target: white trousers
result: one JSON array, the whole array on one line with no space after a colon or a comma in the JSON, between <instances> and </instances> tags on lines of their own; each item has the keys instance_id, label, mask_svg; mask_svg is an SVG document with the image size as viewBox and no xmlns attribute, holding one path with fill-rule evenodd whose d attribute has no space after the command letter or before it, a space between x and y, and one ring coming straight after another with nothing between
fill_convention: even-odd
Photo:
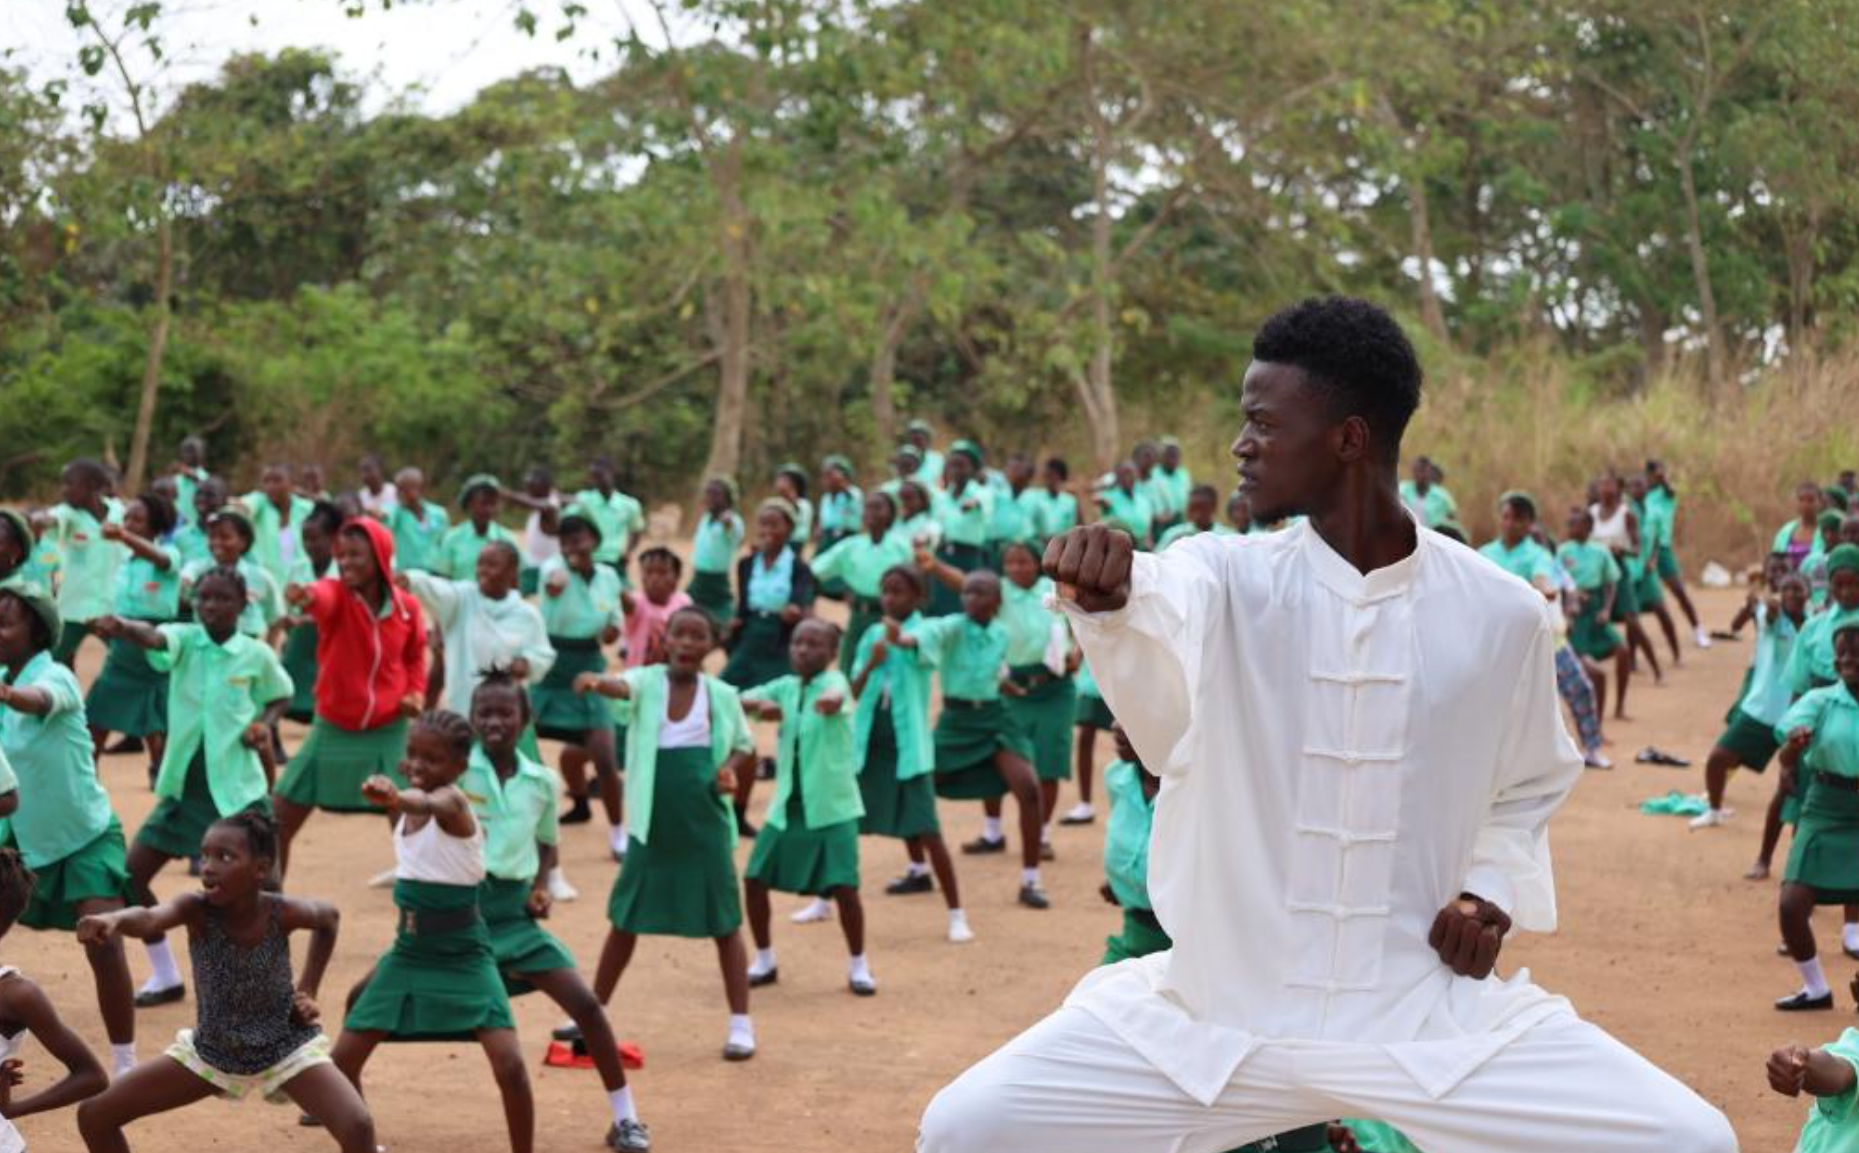
<instances>
[{"instance_id":1,"label":"white trousers","mask_svg":"<svg viewBox=\"0 0 1859 1153\"><path fill-rule=\"evenodd\" d=\"M1201 1106L1084 1009L1065 1006L969 1070L935 1097L921 1123L919 1153L1218 1153L1283 1131L1347 1116L1381 1120L1399 1127L1424 1153L1736 1153L1737 1139L1726 1118L1694 1092L1595 1026L1569 1017L1543 1023L1498 1053L1440 1099L1432 1099L1376 1044L1328 1042L1268 1042L1249 1055L1212 1106Z\"/></svg>"}]
</instances>

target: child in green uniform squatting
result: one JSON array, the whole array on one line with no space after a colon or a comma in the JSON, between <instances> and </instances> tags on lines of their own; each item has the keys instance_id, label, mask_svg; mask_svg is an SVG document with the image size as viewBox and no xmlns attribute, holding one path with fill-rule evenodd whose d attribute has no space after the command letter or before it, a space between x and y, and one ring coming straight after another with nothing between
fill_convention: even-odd
<instances>
[{"instance_id":1,"label":"child in green uniform squatting","mask_svg":"<svg viewBox=\"0 0 1859 1153\"><path fill-rule=\"evenodd\" d=\"M1016 695L1023 690L1001 677L1009 642L1008 628L999 618L1002 601L1000 578L988 569L968 573L961 586L962 613L926 619L908 633L895 621L884 622L888 644L917 651L925 662L941 672L944 707L935 730L935 785L938 796L956 800L984 800L1011 792L1018 806L1023 871L1017 900L1026 907L1042 910L1050 905L1039 874L1042 811L1031 742L1011 718L1001 700L1003 694ZM985 853L1005 850L1004 837L992 840L985 836L968 849Z\"/></svg>"},{"instance_id":2,"label":"child in green uniform squatting","mask_svg":"<svg viewBox=\"0 0 1859 1153\"><path fill-rule=\"evenodd\" d=\"M396 878L393 891L400 924L393 945L350 995L348 1011L332 1058L360 1092L362 1070L381 1042L476 1039L485 1052L501 1094L512 1153L532 1153L534 1134L533 1098L510 1007L479 905L479 887L485 878L485 834L457 782L466 770L474 738L469 722L455 713L438 710L425 713L410 728L402 771L407 787L379 774L363 783L363 795L395 820Z\"/></svg>"},{"instance_id":3,"label":"child in green uniform squatting","mask_svg":"<svg viewBox=\"0 0 1859 1153\"><path fill-rule=\"evenodd\" d=\"M864 498L862 529L824 549L810 565L817 582L839 582L848 604L849 621L839 656L841 670L850 672L857 644L871 625L882 619L879 584L884 573L894 566L912 562L911 542L894 533L897 506L892 495L876 490Z\"/></svg>"},{"instance_id":4,"label":"child in green uniform squatting","mask_svg":"<svg viewBox=\"0 0 1859 1153\"><path fill-rule=\"evenodd\" d=\"M732 589L731 573L746 533L742 519L736 510L737 496L734 483L724 478L712 478L703 488L704 511L695 531L692 556L692 578L686 591L693 602L711 614L720 628L727 627L734 616L736 597Z\"/></svg>"},{"instance_id":5,"label":"child in green uniform squatting","mask_svg":"<svg viewBox=\"0 0 1859 1153\"><path fill-rule=\"evenodd\" d=\"M838 629L826 621L811 618L796 627L789 651L794 672L743 693L744 711L762 721L779 721L776 793L746 869L744 885L747 911L757 953L747 973L750 986L772 985L779 977L770 929L770 891L775 890L832 899L837 905L850 956L847 982L854 995L869 996L878 990L865 953L864 916L859 894L858 821L865 814L858 786L853 721L845 706L850 687L844 675L830 668L838 646Z\"/></svg>"},{"instance_id":6,"label":"child in green uniform squatting","mask_svg":"<svg viewBox=\"0 0 1859 1153\"><path fill-rule=\"evenodd\" d=\"M122 909L128 881L123 831L95 771L93 750L76 677L52 656L62 623L50 595L37 588L0 588L0 753L11 768L0 777L0 816L9 816L9 837L39 881L18 922L30 929L74 929L80 917ZM93 973L100 1013L110 1040L113 1075L133 1067L135 1024L131 979L121 942L86 944L86 958Z\"/></svg>"},{"instance_id":7,"label":"child in green uniform squatting","mask_svg":"<svg viewBox=\"0 0 1859 1153\"><path fill-rule=\"evenodd\" d=\"M106 617L95 622L99 633L148 653L148 662L169 675L169 711L174 729L154 788L159 802L137 834L128 856L129 892L136 905L154 905L150 881L170 859L199 857L204 833L216 820L251 808L270 815L268 776L256 750L269 749L272 724L291 700L292 684L271 647L236 631L246 591L236 569L214 569L203 576L194 589L197 623L154 626L145 622ZM185 994L181 976L165 938L158 933L146 938L153 973L135 997L138 1008L178 1001Z\"/></svg>"},{"instance_id":8,"label":"child in green uniform squatting","mask_svg":"<svg viewBox=\"0 0 1859 1153\"><path fill-rule=\"evenodd\" d=\"M239 630L246 635L268 640L273 627L282 623L286 610L280 588L269 572L251 555L255 538L253 524L244 511L228 506L210 513L206 520L209 560L185 565L181 574L182 596L191 605L193 586L199 577L211 568L226 567L237 569L245 583L248 597L239 621Z\"/></svg>"},{"instance_id":9,"label":"child in green uniform squatting","mask_svg":"<svg viewBox=\"0 0 1859 1153\"><path fill-rule=\"evenodd\" d=\"M1805 624L1809 593L1807 583L1798 574L1784 570L1775 582L1775 598L1764 602L1753 590L1731 629L1740 628L1743 619L1753 619L1758 627L1755 651L1738 696L1725 717L1727 727L1714 744L1704 766L1709 809L1689 822L1692 830L1720 826L1730 814L1722 805L1729 774L1740 766L1760 775L1780 747L1772 731L1790 705L1791 695L1783 674L1800 628ZM1771 806L1777 838L1779 834L1781 796L1778 790Z\"/></svg>"},{"instance_id":10,"label":"child in green uniform squatting","mask_svg":"<svg viewBox=\"0 0 1859 1153\"><path fill-rule=\"evenodd\" d=\"M529 706L519 683L499 669L486 674L473 695L471 721L477 740L459 784L483 830L486 877L479 889L479 904L489 933L493 956L511 997L539 990L568 1013L589 1051L607 1094L613 1120L605 1138L608 1148L625 1153L642 1153L650 1147L649 1134L638 1116L606 1013L580 976L568 948L538 923L549 915L552 903L545 878L558 852L556 778L548 768L518 751L518 739L530 724Z\"/></svg>"},{"instance_id":11,"label":"child in green uniform squatting","mask_svg":"<svg viewBox=\"0 0 1859 1153\"><path fill-rule=\"evenodd\" d=\"M692 605L671 615L665 636L666 664L632 668L616 678L582 674L576 690L628 701L625 796L631 842L608 902L610 928L598 966L594 992L603 1005L609 1000L643 934L712 939L715 943L731 1017L724 1059L745 1061L756 1052L741 931L741 904L734 862L735 826L726 796L735 790L737 774L753 772L754 748L736 689L702 673L702 664L718 640L709 614Z\"/></svg>"},{"instance_id":12,"label":"child in green uniform squatting","mask_svg":"<svg viewBox=\"0 0 1859 1153\"><path fill-rule=\"evenodd\" d=\"M918 612L924 598L923 581L917 569L899 564L884 573L879 591L884 620L868 626L859 642L853 663L852 688L858 700L854 723L854 749L864 816L860 822L860 833L904 839L911 858L908 871L885 889L892 896L926 892L940 884L948 910L948 941L963 944L975 939L962 907L954 865L941 834L933 785L935 753L929 710L932 671L915 651L888 643L886 621L910 631L922 624Z\"/></svg>"},{"instance_id":13,"label":"child in green uniform squatting","mask_svg":"<svg viewBox=\"0 0 1859 1153\"><path fill-rule=\"evenodd\" d=\"M129 555L118 566L112 613L116 617L157 624L175 620L179 614L181 565L178 548L158 543L174 529L174 506L156 494L146 493L127 506L122 524L106 523L101 531L105 539L119 543ZM139 647L111 640L105 663L87 694L85 707L96 751L103 752L111 731L144 739L152 768L160 763L162 746L167 727L167 678L151 666ZM98 618L92 622L92 632L103 635Z\"/></svg>"},{"instance_id":14,"label":"child in green uniform squatting","mask_svg":"<svg viewBox=\"0 0 1859 1153\"><path fill-rule=\"evenodd\" d=\"M272 1101L288 1099L327 1130L343 1153L374 1153L373 1119L357 1091L332 1063L315 999L337 939L338 911L327 903L282 895L269 888L276 856L276 830L267 817L247 811L211 824L202 842L202 888L151 908L136 908L85 918L79 927L80 940L102 943L187 928L199 1003L195 1027L181 1030L163 1056L139 1065L80 1107L77 1121L89 1153L128 1153L123 1129L139 1119L175 1110L216 1095L234 1102L253 1096ZM293 982L288 936L307 931L311 940L300 980Z\"/></svg>"}]
</instances>

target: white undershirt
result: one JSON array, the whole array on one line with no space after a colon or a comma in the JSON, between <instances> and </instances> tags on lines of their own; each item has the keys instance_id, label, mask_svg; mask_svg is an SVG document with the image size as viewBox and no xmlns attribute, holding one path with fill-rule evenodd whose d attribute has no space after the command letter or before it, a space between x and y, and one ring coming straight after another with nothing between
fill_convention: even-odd
<instances>
[{"instance_id":1,"label":"white undershirt","mask_svg":"<svg viewBox=\"0 0 1859 1153\"><path fill-rule=\"evenodd\" d=\"M665 699L665 707L657 745L662 748L708 748L711 743L708 694L700 680L687 715L681 719L673 720L670 715L671 695L668 686Z\"/></svg>"}]
</instances>

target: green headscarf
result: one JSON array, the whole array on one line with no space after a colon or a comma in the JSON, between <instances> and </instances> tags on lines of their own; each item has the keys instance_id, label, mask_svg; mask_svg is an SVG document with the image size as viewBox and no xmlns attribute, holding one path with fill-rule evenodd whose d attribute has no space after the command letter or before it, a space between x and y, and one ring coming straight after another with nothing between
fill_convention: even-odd
<instances>
[{"instance_id":1,"label":"green headscarf","mask_svg":"<svg viewBox=\"0 0 1859 1153\"><path fill-rule=\"evenodd\" d=\"M964 438L954 441L948 450L950 454L959 454L969 458L978 471L984 467L984 457L981 447L971 439Z\"/></svg>"},{"instance_id":2,"label":"green headscarf","mask_svg":"<svg viewBox=\"0 0 1859 1153\"><path fill-rule=\"evenodd\" d=\"M501 491L502 487L501 483L495 475L486 473L476 473L468 477L459 490L458 501L461 507L467 506L473 494L479 489L488 488Z\"/></svg>"},{"instance_id":3,"label":"green headscarf","mask_svg":"<svg viewBox=\"0 0 1859 1153\"><path fill-rule=\"evenodd\" d=\"M1847 543L1837 546L1827 554L1827 573L1829 577L1840 571L1848 571L1859 572L1859 545Z\"/></svg>"},{"instance_id":4,"label":"green headscarf","mask_svg":"<svg viewBox=\"0 0 1859 1153\"><path fill-rule=\"evenodd\" d=\"M788 521L791 528L798 524L798 510L794 503L780 496L770 496L762 501L757 510L758 518L761 512L772 510L781 513ZM1859 548L1854 551L1859 552Z\"/></svg>"}]
</instances>

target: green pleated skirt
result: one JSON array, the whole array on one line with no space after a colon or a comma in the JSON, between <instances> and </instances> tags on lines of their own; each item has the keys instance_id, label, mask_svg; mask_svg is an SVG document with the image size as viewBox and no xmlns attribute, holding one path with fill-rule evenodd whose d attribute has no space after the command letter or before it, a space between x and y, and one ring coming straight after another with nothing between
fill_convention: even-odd
<instances>
[{"instance_id":1,"label":"green pleated skirt","mask_svg":"<svg viewBox=\"0 0 1859 1153\"><path fill-rule=\"evenodd\" d=\"M1649 612L1664 604L1664 594L1656 565L1648 564L1642 574L1636 591L1638 607L1641 612Z\"/></svg>"},{"instance_id":2,"label":"green pleated skirt","mask_svg":"<svg viewBox=\"0 0 1859 1153\"><path fill-rule=\"evenodd\" d=\"M1640 580L1623 576L1623 579L1616 583L1614 604L1610 619L1612 623L1620 624L1637 617L1641 610L1639 595ZM1624 575L1625 567L1623 560L1622 567Z\"/></svg>"},{"instance_id":3,"label":"green pleated skirt","mask_svg":"<svg viewBox=\"0 0 1859 1153\"><path fill-rule=\"evenodd\" d=\"M982 546L945 542L936 549L936 558L964 573L972 572L985 567L987 558ZM959 590L949 588L940 581L931 579L929 605L925 612L926 616L950 615L962 611Z\"/></svg>"},{"instance_id":4,"label":"green pleated skirt","mask_svg":"<svg viewBox=\"0 0 1859 1153\"><path fill-rule=\"evenodd\" d=\"M316 716L307 737L276 786L275 796L294 804L337 812L381 812L361 796L361 785L370 775L381 774L404 786L398 767L405 755L408 731L407 721L401 718L382 728L357 732L343 729Z\"/></svg>"},{"instance_id":5,"label":"green pleated skirt","mask_svg":"<svg viewBox=\"0 0 1859 1153\"><path fill-rule=\"evenodd\" d=\"M1026 697L1005 697L1004 704L1009 716L1030 741L1034 754L1031 758L1041 781L1069 780L1072 775L1072 733L1076 712L1076 685L1070 677L1053 677L1045 666L1021 666L1009 670L1014 683L1030 687Z\"/></svg>"},{"instance_id":6,"label":"green pleated skirt","mask_svg":"<svg viewBox=\"0 0 1859 1153\"><path fill-rule=\"evenodd\" d=\"M1598 589L1595 593L1586 593L1582 611L1571 621L1569 635L1570 644L1578 654L1593 660L1601 660L1612 656L1623 642L1620 636L1600 614L1601 602Z\"/></svg>"},{"instance_id":7,"label":"green pleated skirt","mask_svg":"<svg viewBox=\"0 0 1859 1153\"><path fill-rule=\"evenodd\" d=\"M529 691L534 728L541 737L578 744L588 732L613 726L613 715L608 699L597 694L576 694L573 689L574 680L582 673L605 673L607 663L597 638L569 638L550 636L550 641L558 656L544 678Z\"/></svg>"},{"instance_id":8,"label":"green pleated skirt","mask_svg":"<svg viewBox=\"0 0 1859 1153\"><path fill-rule=\"evenodd\" d=\"M182 797L160 799L135 836L134 842L171 858L199 856L201 844L209 827L222 817L210 789L203 742L190 761L184 779ZM247 807L270 816L272 808L270 798L266 795Z\"/></svg>"},{"instance_id":9,"label":"green pleated skirt","mask_svg":"<svg viewBox=\"0 0 1859 1153\"><path fill-rule=\"evenodd\" d=\"M817 829L807 828L802 797L791 793L785 812L785 826L779 829L766 822L757 836L745 876L777 891L820 897L841 888L859 888L858 820L849 820Z\"/></svg>"},{"instance_id":10,"label":"green pleated skirt","mask_svg":"<svg viewBox=\"0 0 1859 1153\"><path fill-rule=\"evenodd\" d=\"M881 622L883 617L880 603L877 599L848 595L849 619L841 641L839 660L841 671L850 677L859 642L871 625Z\"/></svg>"},{"instance_id":11,"label":"green pleated skirt","mask_svg":"<svg viewBox=\"0 0 1859 1153\"><path fill-rule=\"evenodd\" d=\"M106 659L85 700L86 717L94 729L133 736L166 733L169 676L154 669L148 659L148 650L119 637L108 642Z\"/></svg>"},{"instance_id":12,"label":"green pleated skirt","mask_svg":"<svg viewBox=\"0 0 1859 1153\"><path fill-rule=\"evenodd\" d=\"M85 902L95 900L125 900L128 893L125 840L120 822L113 815L105 830L85 846L57 861L33 867L37 882L18 923L26 928L74 930L79 919L78 906Z\"/></svg>"},{"instance_id":13,"label":"green pleated skirt","mask_svg":"<svg viewBox=\"0 0 1859 1153\"><path fill-rule=\"evenodd\" d=\"M1079 727L1091 727L1108 731L1115 723L1115 718L1107 704L1101 696L1081 693L1076 693L1074 724Z\"/></svg>"},{"instance_id":14,"label":"green pleated skirt","mask_svg":"<svg viewBox=\"0 0 1859 1153\"><path fill-rule=\"evenodd\" d=\"M719 677L726 683L739 688L754 688L792 672L787 650L787 630L778 615L753 613L742 621L727 663Z\"/></svg>"},{"instance_id":15,"label":"green pleated skirt","mask_svg":"<svg viewBox=\"0 0 1859 1153\"><path fill-rule=\"evenodd\" d=\"M1763 773L1781 746L1775 737L1773 727L1751 718L1739 706L1733 708L1727 719L1727 727L1714 744L1732 752L1740 765L1756 773Z\"/></svg>"},{"instance_id":16,"label":"green pleated skirt","mask_svg":"<svg viewBox=\"0 0 1859 1153\"><path fill-rule=\"evenodd\" d=\"M293 685L293 694L285 716L300 723L309 723L314 719L316 681L318 673L317 649L319 632L313 622L307 621L290 629L281 656L281 662Z\"/></svg>"},{"instance_id":17,"label":"green pleated skirt","mask_svg":"<svg viewBox=\"0 0 1859 1153\"><path fill-rule=\"evenodd\" d=\"M1002 749L1032 761L1033 745L999 701L989 701L976 707L944 708L935 730L935 794L951 800L985 800L1004 796L1008 789L992 759Z\"/></svg>"},{"instance_id":18,"label":"green pleated skirt","mask_svg":"<svg viewBox=\"0 0 1859 1153\"><path fill-rule=\"evenodd\" d=\"M1830 787L1810 778L1804 769L1797 788L1804 791L1798 822L1784 874L1784 881L1813 887L1817 904L1840 904L1859 903L1859 792Z\"/></svg>"},{"instance_id":19,"label":"green pleated skirt","mask_svg":"<svg viewBox=\"0 0 1859 1153\"><path fill-rule=\"evenodd\" d=\"M932 774L925 773L907 780L897 779L897 745L891 709L881 706L875 714L864 764L858 778L865 812L859 823L860 833L905 839L940 832Z\"/></svg>"},{"instance_id":20,"label":"green pleated skirt","mask_svg":"<svg viewBox=\"0 0 1859 1153\"><path fill-rule=\"evenodd\" d=\"M488 932L492 954L508 995L517 996L535 991L533 986L522 975L575 968L575 962L567 947L529 914L527 903L532 886L529 882L488 877L478 888L479 906Z\"/></svg>"},{"instance_id":21,"label":"green pleated skirt","mask_svg":"<svg viewBox=\"0 0 1859 1153\"><path fill-rule=\"evenodd\" d=\"M473 1040L479 1030L515 1028L510 1003L494 959L486 922L479 917L466 926L449 932L412 933L400 930L388 952L380 959L367 985L344 1021L344 1030L387 1033L390 1041ZM479 907L477 886L446 885L400 879L394 883L395 907L416 912L448 912Z\"/></svg>"},{"instance_id":22,"label":"green pleated skirt","mask_svg":"<svg viewBox=\"0 0 1859 1153\"><path fill-rule=\"evenodd\" d=\"M735 615L736 599L731 586L731 578L728 572L708 572L696 571L685 589L694 604L706 611L719 626L727 625Z\"/></svg>"},{"instance_id":23,"label":"green pleated skirt","mask_svg":"<svg viewBox=\"0 0 1859 1153\"><path fill-rule=\"evenodd\" d=\"M1107 965L1164 951L1172 947L1172 941L1166 932L1133 910L1123 909L1121 933L1106 938L1106 950L1101 963Z\"/></svg>"},{"instance_id":24,"label":"green pleated skirt","mask_svg":"<svg viewBox=\"0 0 1859 1153\"><path fill-rule=\"evenodd\" d=\"M734 934L741 924L740 892L734 862L734 816L727 799L716 790L716 770L709 748L657 749L649 844L632 835L626 856L610 893L608 919L614 930L631 934L713 938Z\"/></svg>"}]
</instances>

